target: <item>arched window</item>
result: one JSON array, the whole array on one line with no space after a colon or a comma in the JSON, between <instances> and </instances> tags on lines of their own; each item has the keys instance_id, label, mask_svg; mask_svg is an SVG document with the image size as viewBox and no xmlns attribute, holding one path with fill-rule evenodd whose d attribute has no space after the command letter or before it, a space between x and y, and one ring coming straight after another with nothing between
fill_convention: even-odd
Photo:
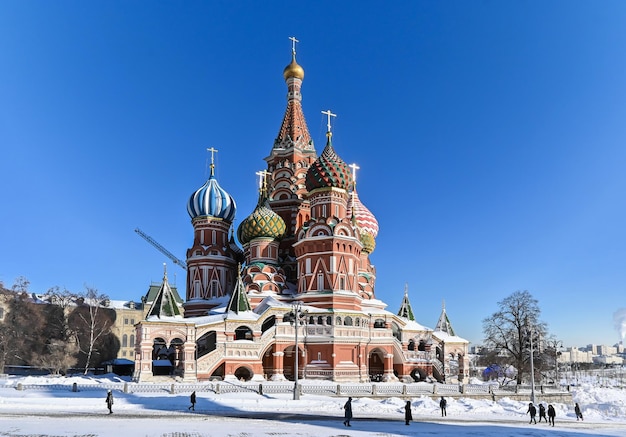
<instances>
[{"instance_id":1,"label":"arched window","mask_svg":"<svg viewBox=\"0 0 626 437\"><path fill-rule=\"evenodd\" d=\"M201 284L199 280L195 280L193 284L193 291L191 297L191 299L199 298L201 293Z\"/></svg>"},{"instance_id":2,"label":"arched window","mask_svg":"<svg viewBox=\"0 0 626 437\"><path fill-rule=\"evenodd\" d=\"M122 337L122 347L127 347L128 345L128 338L126 334L125 333Z\"/></svg>"},{"instance_id":3,"label":"arched window","mask_svg":"<svg viewBox=\"0 0 626 437\"><path fill-rule=\"evenodd\" d=\"M252 340L253 336L252 335L252 331L249 327L245 326L239 326L235 331L235 340Z\"/></svg>"},{"instance_id":4,"label":"arched window","mask_svg":"<svg viewBox=\"0 0 626 437\"><path fill-rule=\"evenodd\" d=\"M322 273L319 273L317 277L317 290L320 291L324 289L324 278Z\"/></svg>"},{"instance_id":5,"label":"arched window","mask_svg":"<svg viewBox=\"0 0 626 437\"><path fill-rule=\"evenodd\" d=\"M134 347L135 345L135 339L134 334L132 334L130 335L129 346Z\"/></svg>"},{"instance_id":6,"label":"arched window","mask_svg":"<svg viewBox=\"0 0 626 437\"><path fill-rule=\"evenodd\" d=\"M273 314L272 316L268 317L263 323L261 328L262 332L263 333L275 325L275 322L276 318Z\"/></svg>"},{"instance_id":7,"label":"arched window","mask_svg":"<svg viewBox=\"0 0 626 437\"><path fill-rule=\"evenodd\" d=\"M351 317L350 316L346 316L344 319L344 325L347 326L351 326L353 325L353 321Z\"/></svg>"},{"instance_id":8,"label":"arched window","mask_svg":"<svg viewBox=\"0 0 626 437\"><path fill-rule=\"evenodd\" d=\"M399 327L396 323L392 323L391 325L392 331L392 335L399 341L401 341L401 331Z\"/></svg>"},{"instance_id":9,"label":"arched window","mask_svg":"<svg viewBox=\"0 0 626 437\"><path fill-rule=\"evenodd\" d=\"M213 298L218 297L219 284L217 280L211 280L210 285L210 297Z\"/></svg>"},{"instance_id":10,"label":"arched window","mask_svg":"<svg viewBox=\"0 0 626 437\"><path fill-rule=\"evenodd\" d=\"M383 328L387 327L386 326L384 319L376 319L374 322L374 328L379 328L377 329Z\"/></svg>"},{"instance_id":11,"label":"arched window","mask_svg":"<svg viewBox=\"0 0 626 437\"><path fill-rule=\"evenodd\" d=\"M197 348L197 359L211 352L216 349L216 331L211 331L201 336L196 342Z\"/></svg>"},{"instance_id":12,"label":"arched window","mask_svg":"<svg viewBox=\"0 0 626 437\"><path fill-rule=\"evenodd\" d=\"M167 359L167 355L168 355L166 343L163 338L155 338L153 341L153 348L152 359L154 360Z\"/></svg>"},{"instance_id":13,"label":"arched window","mask_svg":"<svg viewBox=\"0 0 626 437\"><path fill-rule=\"evenodd\" d=\"M342 322L342 321L341 317L336 317L336 324L337 326L341 326Z\"/></svg>"},{"instance_id":14,"label":"arched window","mask_svg":"<svg viewBox=\"0 0 626 437\"><path fill-rule=\"evenodd\" d=\"M410 339L412 340L409 340L408 346L408 350L410 351L414 351L415 349L415 344L414 340Z\"/></svg>"}]
</instances>

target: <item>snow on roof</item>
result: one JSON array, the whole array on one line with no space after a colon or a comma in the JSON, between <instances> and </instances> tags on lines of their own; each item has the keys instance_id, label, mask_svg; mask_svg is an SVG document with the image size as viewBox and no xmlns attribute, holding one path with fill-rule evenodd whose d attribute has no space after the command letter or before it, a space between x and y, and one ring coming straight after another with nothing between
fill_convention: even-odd
<instances>
[{"instance_id":1,"label":"snow on roof","mask_svg":"<svg viewBox=\"0 0 626 437\"><path fill-rule=\"evenodd\" d=\"M426 331L432 331L432 329L424 326L415 321L408 320L405 325L403 329L409 330Z\"/></svg>"},{"instance_id":2,"label":"snow on roof","mask_svg":"<svg viewBox=\"0 0 626 437\"><path fill-rule=\"evenodd\" d=\"M445 342L456 343L470 343L469 341L465 339L458 336L453 336L443 331L433 331L432 335L441 340Z\"/></svg>"},{"instance_id":3,"label":"snow on roof","mask_svg":"<svg viewBox=\"0 0 626 437\"><path fill-rule=\"evenodd\" d=\"M289 306L287 303L281 302L272 296L267 296L253 311L258 314L261 314L268 310L268 309L277 307L280 308L285 308Z\"/></svg>"}]
</instances>

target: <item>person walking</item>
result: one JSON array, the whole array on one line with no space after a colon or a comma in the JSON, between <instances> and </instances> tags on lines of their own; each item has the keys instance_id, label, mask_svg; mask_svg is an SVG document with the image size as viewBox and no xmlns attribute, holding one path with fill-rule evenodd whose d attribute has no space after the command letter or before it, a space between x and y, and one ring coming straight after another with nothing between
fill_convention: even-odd
<instances>
[{"instance_id":1,"label":"person walking","mask_svg":"<svg viewBox=\"0 0 626 437\"><path fill-rule=\"evenodd\" d=\"M352 397L349 397L343 408L344 408L344 419L345 419L343 423L345 426L350 427L350 422L353 416L352 411Z\"/></svg>"},{"instance_id":2,"label":"person walking","mask_svg":"<svg viewBox=\"0 0 626 437\"><path fill-rule=\"evenodd\" d=\"M447 416L447 403L446 399L442 396L439 403L440 408L442 417Z\"/></svg>"},{"instance_id":3,"label":"person walking","mask_svg":"<svg viewBox=\"0 0 626 437\"><path fill-rule=\"evenodd\" d=\"M547 423L548 421L546 415L546 410L543 404L541 402L539 405L539 423L541 423L542 417L546 422Z\"/></svg>"},{"instance_id":4,"label":"person walking","mask_svg":"<svg viewBox=\"0 0 626 437\"><path fill-rule=\"evenodd\" d=\"M188 410L190 410L195 411L196 397L196 393L197 392L193 391L190 396L190 400L191 404L188 408Z\"/></svg>"},{"instance_id":5,"label":"person walking","mask_svg":"<svg viewBox=\"0 0 626 437\"><path fill-rule=\"evenodd\" d=\"M410 401L406 401L405 408L405 425L409 425L409 422L413 420L412 415L411 407L411 403Z\"/></svg>"},{"instance_id":6,"label":"person walking","mask_svg":"<svg viewBox=\"0 0 626 437\"><path fill-rule=\"evenodd\" d=\"M575 403L575 414L578 422L578 420L582 420L581 421L583 420L583 416L580 408L578 403Z\"/></svg>"},{"instance_id":7,"label":"person walking","mask_svg":"<svg viewBox=\"0 0 626 437\"><path fill-rule=\"evenodd\" d=\"M549 425L550 425L554 426L554 422L556 414L554 407L550 404L548 406L547 412L549 420Z\"/></svg>"},{"instance_id":8,"label":"person walking","mask_svg":"<svg viewBox=\"0 0 626 437\"><path fill-rule=\"evenodd\" d=\"M108 390L106 400L107 407L109 411L109 415L113 413L112 408L114 402L113 395L111 390Z\"/></svg>"},{"instance_id":9,"label":"person walking","mask_svg":"<svg viewBox=\"0 0 626 437\"><path fill-rule=\"evenodd\" d=\"M527 412L527 414L530 414L530 422L528 423L532 423L536 424L536 415L537 411L535 406L534 406L532 402L528 404L530 405L529 406Z\"/></svg>"}]
</instances>

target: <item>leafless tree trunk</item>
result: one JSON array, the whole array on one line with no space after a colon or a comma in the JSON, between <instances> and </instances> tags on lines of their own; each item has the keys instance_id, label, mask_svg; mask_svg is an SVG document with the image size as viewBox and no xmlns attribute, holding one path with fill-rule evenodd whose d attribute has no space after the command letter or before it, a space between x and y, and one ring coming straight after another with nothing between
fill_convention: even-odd
<instances>
[{"instance_id":1,"label":"leafless tree trunk","mask_svg":"<svg viewBox=\"0 0 626 437\"><path fill-rule=\"evenodd\" d=\"M108 297L103 294L99 294L97 290L88 287L87 290L81 297L82 303L75 311L76 328L78 332L79 346L80 350L87 356L84 365L84 374L87 374L93 359L94 355L97 351L97 345L99 340L110 333L112 322L111 318L107 315L103 305L108 301Z\"/></svg>"}]
</instances>

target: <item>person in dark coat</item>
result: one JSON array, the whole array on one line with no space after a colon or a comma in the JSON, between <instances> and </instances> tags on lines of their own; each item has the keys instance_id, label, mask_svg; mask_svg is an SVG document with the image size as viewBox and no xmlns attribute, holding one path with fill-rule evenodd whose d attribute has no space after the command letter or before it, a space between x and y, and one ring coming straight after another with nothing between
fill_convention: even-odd
<instances>
[{"instance_id":1,"label":"person in dark coat","mask_svg":"<svg viewBox=\"0 0 626 437\"><path fill-rule=\"evenodd\" d=\"M547 412L549 420L549 425L550 423L553 427L556 414L554 407L550 404L548 406Z\"/></svg>"},{"instance_id":2,"label":"person in dark coat","mask_svg":"<svg viewBox=\"0 0 626 437\"><path fill-rule=\"evenodd\" d=\"M196 392L194 390L190 396L190 400L191 404L188 408L190 410L195 411L196 396Z\"/></svg>"},{"instance_id":3,"label":"person in dark coat","mask_svg":"<svg viewBox=\"0 0 626 437\"><path fill-rule=\"evenodd\" d=\"M527 412L527 414L530 414L530 422L528 423L533 423L533 421L536 425L536 415L537 411L535 406L534 406L532 402L528 404L530 405L529 406Z\"/></svg>"},{"instance_id":4,"label":"person in dark coat","mask_svg":"<svg viewBox=\"0 0 626 437\"><path fill-rule=\"evenodd\" d=\"M112 408L114 402L113 397L113 395L111 390L108 390L106 400L107 407L109 410L109 414L111 414L113 413Z\"/></svg>"},{"instance_id":5,"label":"person in dark coat","mask_svg":"<svg viewBox=\"0 0 626 437\"><path fill-rule=\"evenodd\" d=\"M583 420L583 416L580 408L578 403L575 403L575 412L577 420L577 421L580 420L582 421Z\"/></svg>"},{"instance_id":6,"label":"person in dark coat","mask_svg":"<svg viewBox=\"0 0 626 437\"><path fill-rule=\"evenodd\" d=\"M352 397L349 397L343 408L344 408L344 417L345 419L343 423L345 426L350 427L350 420L351 420L353 416L352 411Z\"/></svg>"},{"instance_id":7,"label":"person in dark coat","mask_svg":"<svg viewBox=\"0 0 626 437\"><path fill-rule=\"evenodd\" d=\"M441 413L442 417L447 416L447 402L445 398L443 397L441 397L439 404L440 405Z\"/></svg>"},{"instance_id":8,"label":"person in dark coat","mask_svg":"<svg viewBox=\"0 0 626 437\"><path fill-rule=\"evenodd\" d=\"M549 422L548 421L546 417L546 410L543 404L540 403L539 406L539 422L541 422L542 418L547 422Z\"/></svg>"},{"instance_id":9,"label":"person in dark coat","mask_svg":"<svg viewBox=\"0 0 626 437\"><path fill-rule=\"evenodd\" d=\"M405 425L409 425L409 422L413 420L412 415L411 407L411 403L410 401L406 401L405 408Z\"/></svg>"}]
</instances>

